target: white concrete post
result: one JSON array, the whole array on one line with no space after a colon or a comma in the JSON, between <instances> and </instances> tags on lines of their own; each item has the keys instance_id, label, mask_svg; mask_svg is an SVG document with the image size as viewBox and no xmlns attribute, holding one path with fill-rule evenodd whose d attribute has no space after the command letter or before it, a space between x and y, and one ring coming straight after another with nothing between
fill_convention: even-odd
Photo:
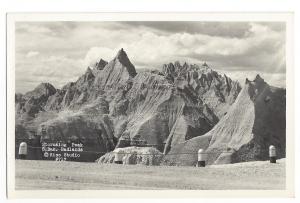
<instances>
[{"instance_id":1,"label":"white concrete post","mask_svg":"<svg viewBox=\"0 0 300 203\"><path fill-rule=\"evenodd\" d=\"M276 163L276 150L275 146L271 145L269 147L269 151L270 163Z\"/></svg>"},{"instance_id":2,"label":"white concrete post","mask_svg":"<svg viewBox=\"0 0 300 203\"><path fill-rule=\"evenodd\" d=\"M27 153L27 143L25 142L21 142L19 146L19 158L22 159L26 159Z\"/></svg>"},{"instance_id":3,"label":"white concrete post","mask_svg":"<svg viewBox=\"0 0 300 203\"><path fill-rule=\"evenodd\" d=\"M200 167L205 167L206 155L206 154L203 149L199 149L198 154L198 161L197 166Z\"/></svg>"}]
</instances>

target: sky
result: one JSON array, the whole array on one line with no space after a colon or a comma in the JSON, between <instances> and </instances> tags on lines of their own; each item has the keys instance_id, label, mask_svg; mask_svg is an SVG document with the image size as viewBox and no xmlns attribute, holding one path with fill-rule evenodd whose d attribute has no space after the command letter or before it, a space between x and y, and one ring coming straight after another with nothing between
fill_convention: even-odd
<instances>
[{"instance_id":1,"label":"sky","mask_svg":"<svg viewBox=\"0 0 300 203\"><path fill-rule=\"evenodd\" d=\"M99 22L60 22L17 22L15 33L16 58L15 62L16 78L16 92L24 93L33 89L42 82L49 82L57 88L60 88L68 82L74 81L85 72L88 66L92 65L101 58L107 61L113 60L119 49L123 48L136 69L160 69L163 64L177 61L201 65L204 61L213 69L238 81L243 85L246 78L253 79L258 73L271 85L285 88L286 74L285 47L285 24L281 22L221 22L173 21L165 22L161 21Z\"/></svg>"}]
</instances>

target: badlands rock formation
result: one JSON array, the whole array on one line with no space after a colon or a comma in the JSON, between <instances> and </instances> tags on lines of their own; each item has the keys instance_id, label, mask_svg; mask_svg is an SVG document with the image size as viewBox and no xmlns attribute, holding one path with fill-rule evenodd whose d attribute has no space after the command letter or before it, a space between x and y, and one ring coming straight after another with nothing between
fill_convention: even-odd
<instances>
[{"instance_id":1,"label":"badlands rock formation","mask_svg":"<svg viewBox=\"0 0 300 203\"><path fill-rule=\"evenodd\" d=\"M194 165L197 161L197 151L201 148L206 151L208 158L208 164L213 164L232 163L245 161L262 160L268 159L268 147L273 144L277 150L277 156L280 158L285 157L286 144L286 135L285 137L286 126L285 119L286 121L285 106L286 104L285 89L269 86L258 74L253 81L246 80L245 85L237 98L235 102L225 116L215 125L213 129L204 135L191 139L172 148L169 154L166 158L166 162L173 164ZM194 154L193 156L184 154L178 155L176 153L190 153Z\"/></svg>"},{"instance_id":2,"label":"badlands rock formation","mask_svg":"<svg viewBox=\"0 0 300 203\"><path fill-rule=\"evenodd\" d=\"M102 59L96 62L94 67L88 67L86 71L77 81L68 83L60 89L54 88L51 84L43 83L32 91L22 95L16 93L16 144L21 141L30 138L48 142L60 141L67 142L71 140L84 143L85 156L83 156L85 161L94 161L105 153L122 146L121 140L128 139L128 146L132 140L144 140L147 144L168 155L180 151L185 152L201 146L210 150L217 148L225 147L239 151L233 153L236 161L249 160L244 153L253 146L256 150L258 145L249 143L255 136L255 143L265 142L265 145L272 142L271 133L277 140L277 147L285 138L285 131L278 130L276 135L270 132L266 134L262 133L267 127L261 124L260 120L271 122L269 119L275 114L279 116L283 124L285 111L274 102L280 99L284 103L285 97L281 95L271 96L279 90L261 82L270 91L266 91L268 103L261 102L259 106L266 104L273 105L268 111L272 112L272 116L265 114L260 117L255 116L256 122L255 131L242 125L252 125L245 121L253 111L248 112L252 103L257 102L262 88L256 85L257 81L247 83L241 95L241 88L238 82L233 81L225 75L220 75L205 63L201 66L177 62L164 65L160 71L137 71L122 48L112 61L107 62ZM165 163L184 162L179 156L172 156L172 160L166 155ZM249 109L240 104L246 98L250 98L247 102ZM258 151L253 159L260 158L262 151ZM226 155L221 154L210 160L218 159ZM260 133L256 135L249 135L250 131ZM241 144L245 152L237 150ZM249 94L247 89L253 89L254 93ZM282 154L285 150L285 146L282 146ZM279 121L275 120L270 126ZM90 151L99 152L89 154ZM193 164L193 160L187 164Z\"/></svg>"}]
</instances>

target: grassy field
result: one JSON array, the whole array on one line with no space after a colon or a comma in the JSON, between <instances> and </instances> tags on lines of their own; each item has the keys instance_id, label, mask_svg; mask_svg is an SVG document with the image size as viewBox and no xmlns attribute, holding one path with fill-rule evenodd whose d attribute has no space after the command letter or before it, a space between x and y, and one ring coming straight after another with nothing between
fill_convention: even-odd
<instances>
[{"instance_id":1,"label":"grassy field","mask_svg":"<svg viewBox=\"0 0 300 203\"><path fill-rule=\"evenodd\" d=\"M83 189L87 189L91 190L96 189L155 189L211 189L209 190L217 189L221 190L234 189L285 189L285 160L283 159L276 164L271 164L267 161L262 161L223 165L216 165L203 168L189 167L165 166L122 165L70 162L39 161L23 160L16 160L16 190L33 189L45 189L52 190L62 189L66 190Z\"/></svg>"}]
</instances>

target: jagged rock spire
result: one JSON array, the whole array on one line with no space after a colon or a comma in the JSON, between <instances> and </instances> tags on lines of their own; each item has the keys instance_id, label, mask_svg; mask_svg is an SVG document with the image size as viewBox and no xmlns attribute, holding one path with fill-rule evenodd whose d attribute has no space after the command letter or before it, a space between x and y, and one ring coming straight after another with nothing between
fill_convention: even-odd
<instances>
[{"instance_id":1,"label":"jagged rock spire","mask_svg":"<svg viewBox=\"0 0 300 203\"><path fill-rule=\"evenodd\" d=\"M250 82L250 81L247 77L245 80L245 84L251 83Z\"/></svg>"},{"instance_id":2,"label":"jagged rock spire","mask_svg":"<svg viewBox=\"0 0 300 203\"><path fill-rule=\"evenodd\" d=\"M109 63L101 58L98 63L97 61L95 67L97 70L103 70L103 68Z\"/></svg>"},{"instance_id":3,"label":"jagged rock spire","mask_svg":"<svg viewBox=\"0 0 300 203\"><path fill-rule=\"evenodd\" d=\"M127 70L131 77L133 77L137 74L136 71L135 67L134 66L130 61L126 53L122 47L118 52L115 58L115 60L117 60L123 65L127 68Z\"/></svg>"},{"instance_id":4,"label":"jagged rock spire","mask_svg":"<svg viewBox=\"0 0 300 203\"><path fill-rule=\"evenodd\" d=\"M259 74L257 74L254 80L254 82L259 83L264 82L264 79L262 78L261 77Z\"/></svg>"}]
</instances>

